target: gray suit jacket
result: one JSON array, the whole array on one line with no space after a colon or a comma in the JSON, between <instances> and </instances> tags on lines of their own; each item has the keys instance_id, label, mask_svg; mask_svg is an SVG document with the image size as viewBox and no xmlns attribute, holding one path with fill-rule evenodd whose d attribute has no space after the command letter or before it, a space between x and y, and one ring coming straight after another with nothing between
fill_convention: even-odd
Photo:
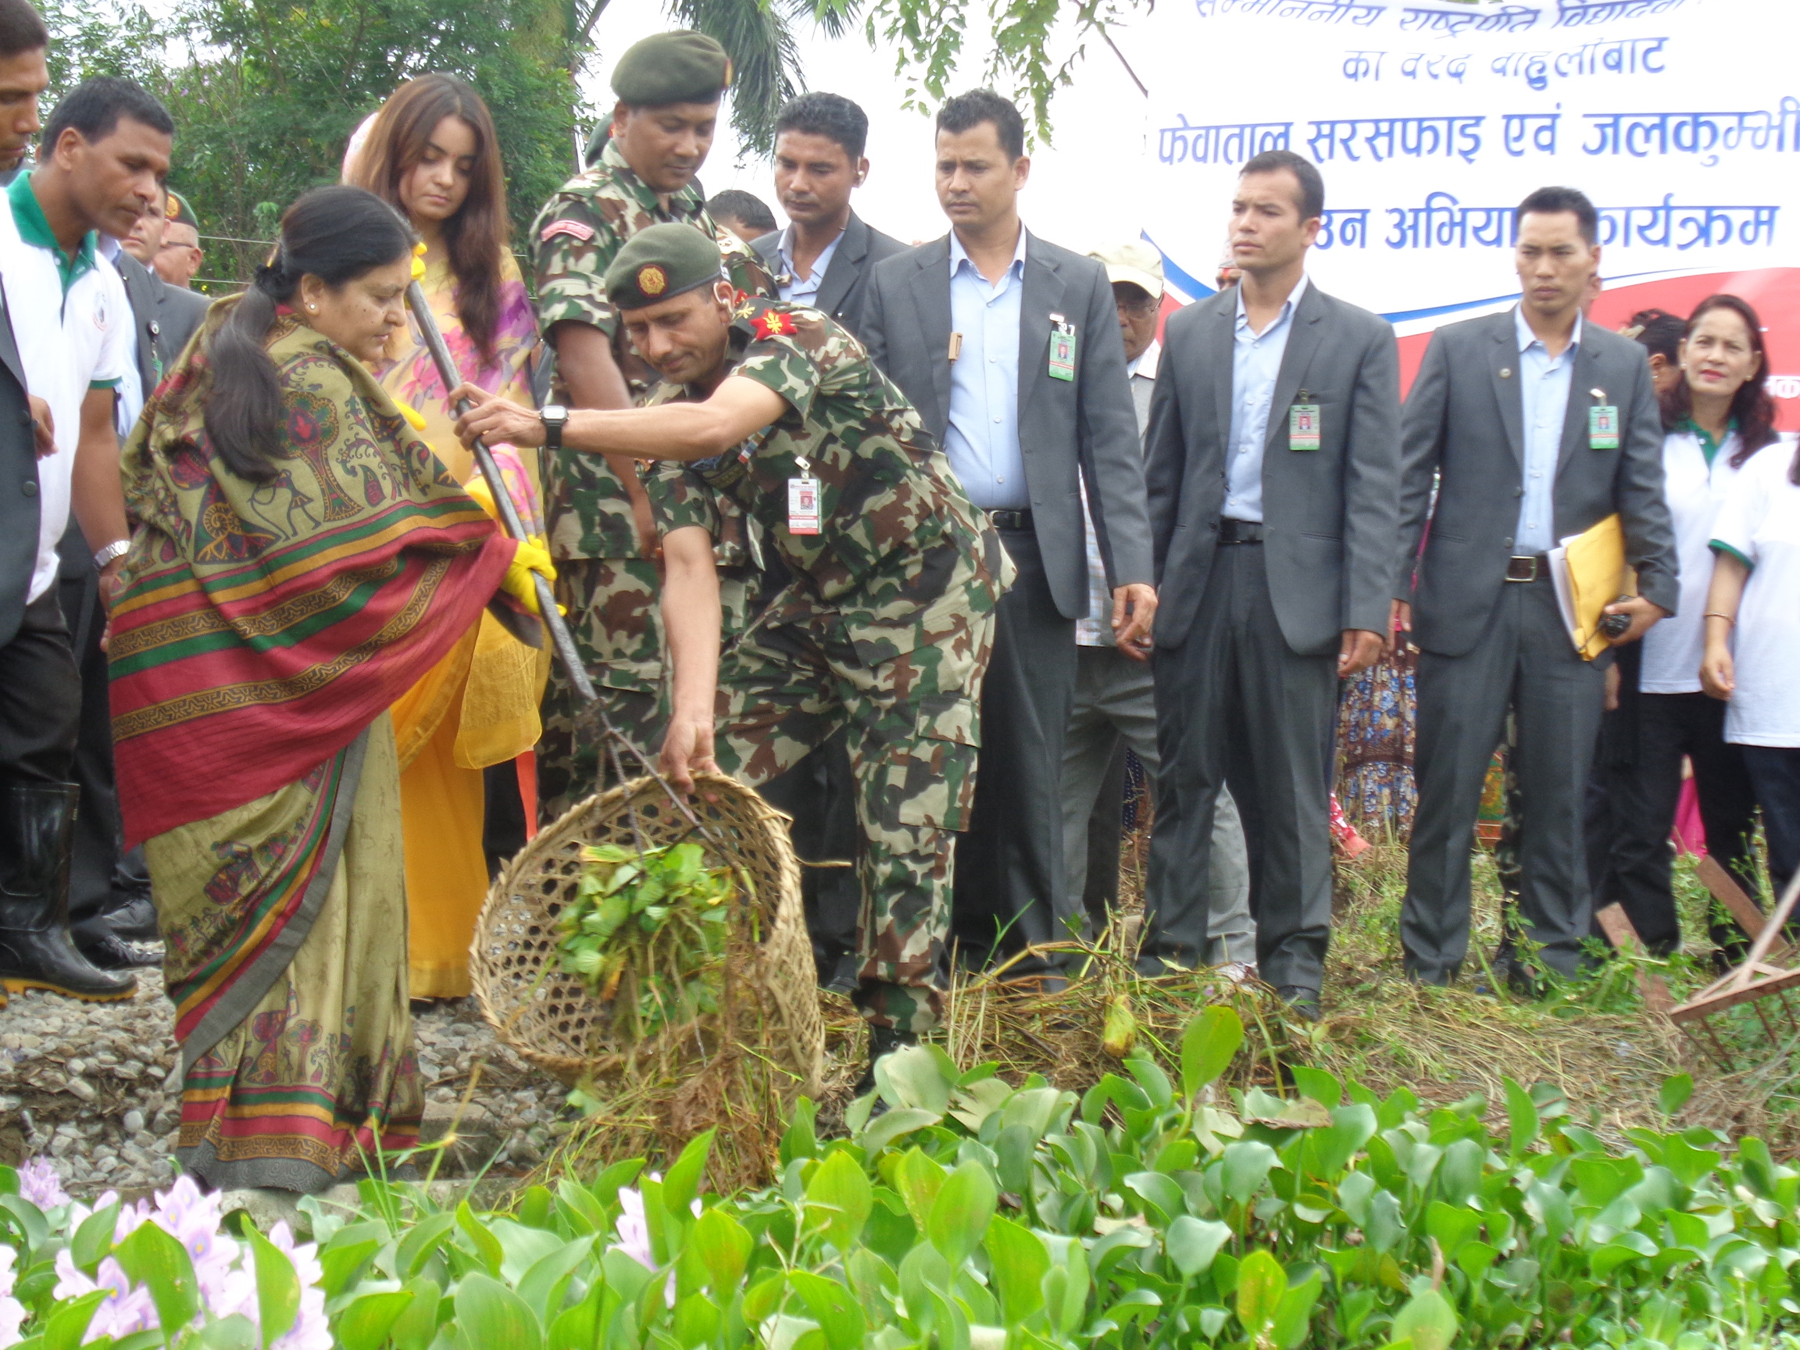
<instances>
[{"instance_id":1,"label":"gray suit jacket","mask_svg":"<svg viewBox=\"0 0 1800 1350\"><path fill-rule=\"evenodd\" d=\"M1523 411L1515 321L1511 310L1439 328L1430 342L1404 412L1400 556L1410 568L1429 518L1430 529L1413 585L1402 584L1395 594L1414 603L1412 640L1424 650L1453 657L1471 651L1498 601L1514 540L1523 488ZM1639 593L1672 613L1678 600L1677 559L1663 487L1661 422L1642 346L1587 322L1573 372L1553 493L1556 540L1579 533L1616 511L1622 516L1628 562L1639 570ZM1594 387L1619 408L1624 422L1618 450L1592 450L1587 445L1587 412Z\"/></svg>"},{"instance_id":2,"label":"gray suit jacket","mask_svg":"<svg viewBox=\"0 0 1800 1350\"><path fill-rule=\"evenodd\" d=\"M819 287L814 307L826 313L860 339L869 289L868 278L877 262L906 251L908 246L868 225L853 210ZM772 232L757 239L752 247L774 277L783 270L779 250L781 231Z\"/></svg>"},{"instance_id":3,"label":"gray suit jacket","mask_svg":"<svg viewBox=\"0 0 1800 1350\"><path fill-rule=\"evenodd\" d=\"M1085 617L1088 595L1085 538L1079 483L1084 474L1100 547L1111 587L1151 581L1142 453L1112 290L1101 264L1027 234L1020 324L1018 422L1031 508L1052 599L1065 619ZM875 267L862 336L873 358L901 388L941 444L948 428L951 376L948 348L951 326L949 244L947 236L889 259ZM1054 379L1047 374L1052 312L1076 324L1077 369L1074 381Z\"/></svg>"},{"instance_id":4,"label":"gray suit jacket","mask_svg":"<svg viewBox=\"0 0 1800 1350\"><path fill-rule=\"evenodd\" d=\"M1392 327L1380 317L1328 295L1309 282L1294 314L1272 401L1262 467L1265 559L1271 601L1285 642L1299 655L1336 652L1344 629L1386 632L1398 558L1394 550L1399 480L1398 352ZM1154 626L1158 644L1170 648L1187 640L1212 563L1227 484L1226 458L1231 425L1237 291L1230 289L1171 314L1165 332L1149 433L1147 481L1161 602ZM1288 410L1302 391L1321 408L1321 449L1308 452L1288 448Z\"/></svg>"},{"instance_id":5,"label":"gray suit jacket","mask_svg":"<svg viewBox=\"0 0 1800 1350\"><path fill-rule=\"evenodd\" d=\"M37 559L40 512L39 483L25 377L4 292L0 284L0 647L12 641L20 625Z\"/></svg>"},{"instance_id":6,"label":"gray suit jacket","mask_svg":"<svg viewBox=\"0 0 1800 1350\"><path fill-rule=\"evenodd\" d=\"M133 313L136 328L139 375L146 401L167 370L174 364L203 319L210 302L203 294L170 285L122 249L115 260Z\"/></svg>"}]
</instances>

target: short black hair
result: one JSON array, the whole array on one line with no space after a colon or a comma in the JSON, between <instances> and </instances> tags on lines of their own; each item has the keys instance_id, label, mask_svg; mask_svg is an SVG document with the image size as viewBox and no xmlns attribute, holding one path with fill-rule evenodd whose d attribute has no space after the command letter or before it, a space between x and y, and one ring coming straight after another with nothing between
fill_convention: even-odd
<instances>
[{"instance_id":1,"label":"short black hair","mask_svg":"<svg viewBox=\"0 0 1800 1350\"><path fill-rule=\"evenodd\" d=\"M942 106L937 114L935 128L937 132L962 133L973 129L984 122L993 122L1001 149L1014 161L1024 155L1024 125L1022 117L1016 106L989 88L978 88L953 97Z\"/></svg>"},{"instance_id":2,"label":"short black hair","mask_svg":"<svg viewBox=\"0 0 1800 1350\"><path fill-rule=\"evenodd\" d=\"M1685 337L1686 323L1678 316L1655 307L1632 314L1627 328L1636 329L1635 340L1647 349L1649 353L1662 355L1666 361L1673 363L1677 359L1680 344Z\"/></svg>"},{"instance_id":3,"label":"short black hair","mask_svg":"<svg viewBox=\"0 0 1800 1350\"><path fill-rule=\"evenodd\" d=\"M853 101L840 95L822 91L809 91L789 100L778 112L775 127L777 137L787 131L823 136L841 145L853 165L863 157L867 142L868 118L863 109Z\"/></svg>"},{"instance_id":4,"label":"short black hair","mask_svg":"<svg viewBox=\"0 0 1800 1350\"><path fill-rule=\"evenodd\" d=\"M85 80L61 99L46 123L40 143L44 154L53 149L65 130L73 128L91 143L104 139L112 134L121 119L129 118L172 137L175 131L173 119L163 104L140 85L128 79L108 76L97 76Z\"/></svg>"},{"instance_id":5,"label":"short black hair","mask_svg":"<svg viewBox=\"0 0 1800 1350\"><path fill-rule=\"evenodd\" d=\"M1277 149L1259 153L1246 162L1240 172L1240 176L1288 171L1297 179L1299 194L1296 202L1302 222L1321 216L1324 210L1325 192L1322 177L1314 164L1302 156L1289 150Z\"/></svg>"},{"instance_id":6,"label":"short black hair","mask_svg":"<svg viewBox=\"0 0 1800 1350\"><path fill-rule=\"evenodd\" d=\"M1548 214L1573 213L1577 218L1579 231L1584 241L1591 246L1597 241L1598 217L1596 209L1588 197L1579 190L1567 187L1550 186L1538 189L1527 196L1515 210L1514 229L1515 235L1524 215L1529 213Z\"/></svg>"},{"instance_id":7,"label":"short black hair","mask_svg":"<svg viewBox=\"0 0 1800 1350\"><path fill-rule=\"evenodd\" d=\"M770 208L756 195L740 189L728 189L718 193L706 202L706 209L716 219L723 217L738 220L746 226L764 233L771 232L776 228L776 220Z\"/></svg>"},{"instance_id":8,"label":"short black hair","mask_svg":"<svg viewBox=\"0 0 1800 1350\"><path fill-rule=\"evenodd\" d=\"M9 58L29 52L47 48L49 44L48 30L42 18L26 0L0 0L0 58Z\"/></svg>"}]
</instances>

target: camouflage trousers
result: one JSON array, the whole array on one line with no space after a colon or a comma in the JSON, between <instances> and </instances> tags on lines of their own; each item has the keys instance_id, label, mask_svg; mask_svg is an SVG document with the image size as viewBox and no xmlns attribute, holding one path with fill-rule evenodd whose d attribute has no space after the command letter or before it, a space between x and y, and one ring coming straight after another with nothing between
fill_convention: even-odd
<instances>
[{"instance_id":1,"label":"camouflage trousers","mask_svg":"<svg viewBox=\"0 0 1800 1350\"><path fill-rule=\"evenodd\" d=\"M857 818L865 843L856 862L862 897L858 923L859 987L854 999L870 1022L917 1033L935 1028L943 1015L945 946L949 927L955 832L966 830L974 794L979 728L979 697L992 646L992 617L957 601L941 602L921 615L916 644L858 641L838 612L790 586L722 657L719 674L716 755L723 770L757 786L789 769L840 728L845 729L857 797Z\"/></svg>"},{"instance_id":2,"label":"camouflage trousers","mask_svg":"<svg viewBox=\"0 0 1800 1350\"><path fill-rule=\"evenodd\" d=\"M559 559L556 589L583 664L614 727L652 760L660 749L667 718L663 687L663 629L658 602L660 587L656 564L648 559ZM560 660L554 663L541 707L542 733L537 749L540 825L549 823L611 781L611 767L602 763L599 724L577 729L583 706ZM636 761L621 751L626 778L637 777Z\"/></svg>"}]
</instances>

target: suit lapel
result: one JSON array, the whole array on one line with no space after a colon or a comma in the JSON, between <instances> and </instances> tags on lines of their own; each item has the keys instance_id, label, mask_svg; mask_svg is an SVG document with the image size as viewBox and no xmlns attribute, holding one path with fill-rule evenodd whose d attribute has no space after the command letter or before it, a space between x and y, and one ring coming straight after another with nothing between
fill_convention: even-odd
<instances>
[{"instance_id":1,"label":"suit lapel","mask_svg":"<svg viewBox=\"0 0 1800 1350\"><path fill-rule=\"evenodd\" d=\"M1591 326L1584 321L1582 345L1575 355L1557 464L1558 475L1586 438L1588 409L1596 403L1590 391L1598 386L1599 351L1590 339ZM1605 402L1617 404L1616 392L1603 390Z\"/></svg>"},{"instance_id":2,"label":"suit lapel","mask_svg":"<svg viewBox=\"0 0 1800 1350\"><path fill-rule=\"evenodd\" d=\"M1208 364L1213 386L1215 411L1218 423L1218 440L1223 452L1223 463L1229 464L1231 452L1230 442L1234 387L1236 291L1221 291L1212 302L1213 312L1208 318L1209 330L1205 336Z\"/></svg>"},{"instance_id":3,"label":"suit lapel","mask_svg":"<svg viewBox=\"0 0 1800 1350\"><path fill-rule=\"evenodd\" d=\"M1047 378L1051 314L1062 314L1065 319L1073 320L1063 309L1065 285L1055 264L1044 259L1039 242L1027 230L1020 311L1018 411L1022 453L1028 460L1032 444L1037 438L1024 435L1024 423L1034 405L1032 392L1038 380ZM1077 331L1077 362L1081 360L1081 344L1093 341L1092 335Z\"/></svg>"},{"instance_id":4,"label":"suit lapel","mask_svg":"<svg viewBox=\"0 0 1800 1350\"><path fill-rule=\"evenodd\" d=\"M1321 341L1320 323L1324 313L1324 305L1315 286L1309 282L1290 320L1291 326L1278 373L1265 436L1265 452L1287 433L1287 409L1295 402L1311 360Z\"/></svg>"},{"instance_id":5,"label":"suit lapel","mask_svg":"<svg viewBox=\"0 0 1800 1350\"><path fill-rule=\"evenodd\" d=\"M5 297L3 280L0 280L0 361L16 378L22 390L29 392L29 387L18 351L10 316L10 306Z\"/></svg>"},{"instance_id":6,"label":"suit lapel","mask_svg":"<svg viewBox=\"0 0 1800 1350\"><path fill-rule=\"evenodd\" d=\"M949 276L949 244L947 235L920 255L913 292L918 328L924 348L924 357L931 374L937 405L934 428L940 439L947 428L951 389L951 369L948 357L948 347L952 321Z\"/></svg>"},{"instance_id":7,"label":"suit lapel","mask_svg":"<svg viewBox=\"0 0 1800 1350\"><path fill-rule=\"evenodd\" d=\"M822 280L814 302L816 308L828 314L833 314L849 292L861 270L862 263L867 253L868 227L852 212Z\"/></svg>"},{"instance_id":8,"label":"suit lapel","mask_svg":"<svg viewBox=\"0 0 1800 1350\"><path fill-rule=\"evenodd\" d=\"M1509 312L1496 318L1492 331L1495 348L1490 368L1495 395L1508 445L1522 475L1524 465L1522 388L1524 379L1513 314Z\"/></svg>"}]
</instances>

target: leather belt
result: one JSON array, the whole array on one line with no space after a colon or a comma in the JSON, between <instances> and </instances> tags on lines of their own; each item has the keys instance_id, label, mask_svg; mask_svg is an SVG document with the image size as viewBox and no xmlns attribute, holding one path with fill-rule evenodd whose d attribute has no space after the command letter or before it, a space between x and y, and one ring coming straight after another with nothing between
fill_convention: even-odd
<instances>
[{"instance_id":1,"label":"leather belt","mask_svg":"<svg viewBox=\"0 0 1800 1350\"><path fill-rule=\"evenodd\" d=\"M1220 518L1217 543L1221 545L1234 544L1258 544L1264 541L1264 525L1260 522L1253 522L1229 518Z\"/></svg>"},{"instance_id":2,"label":"leather belt","mask_svg":"<svg viewBox=\"0 0 1800 1350\"><path fill-rule=\"evenodd\" d=\"M1506 582L1522 582L1527 583L1545 579L1549 576L1547 555L1543 554L1516 556L1509 558L1505 578Z\"/></svg>"},{"instance_id":3,"label":"leather belt","mask_svg":"<svg viewBox=\"0 0 1800 1350\"><path fill-rule=\"evenodd\" d=\"M993 528L1003 531L1026 532L1035 530L1033 512L1029 509L998 509L988 511L987 515Z\"/></svg>"}]
</instances>

